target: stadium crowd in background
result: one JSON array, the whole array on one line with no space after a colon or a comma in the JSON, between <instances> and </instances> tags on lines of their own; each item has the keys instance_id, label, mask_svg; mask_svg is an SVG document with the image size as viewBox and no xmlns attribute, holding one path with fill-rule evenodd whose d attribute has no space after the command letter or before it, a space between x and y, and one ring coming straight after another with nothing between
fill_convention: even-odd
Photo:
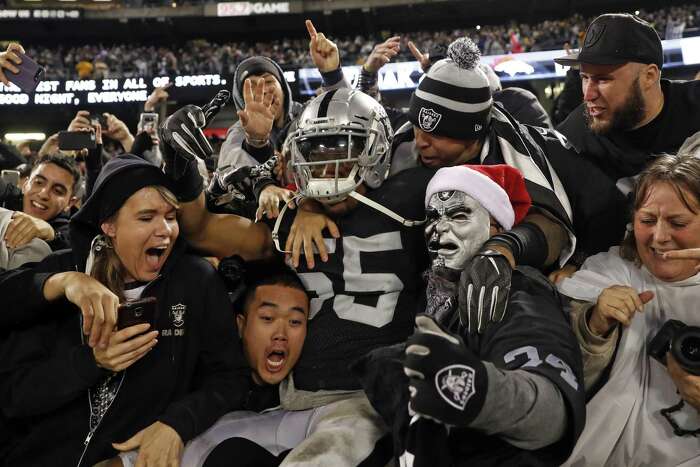
<instances>
[{"instance_id":1,"label":"stadium crowd in background","mask_svg":"<svg viewBox=\"0 0 700 467\"><path fill-rule=\"evenodd\" d=\"M51 45L44 47L28 46L28 53L45 66L47 79L138 77L219 73L232 75L238 63L249 57L259 55L270 58L283 67L313 67L306 49L306 39L301 37L255 42L243 41L218 44L202 39L192 40L182 45L90 44L77 46ZM585 18L577 14L568 18L546 20L536 24L518 23L491 25L443 31L384 31L378 34L336 38L344 65L362 64L375 45L394 35L402 36L402 48L395 61L415 60L406 46L410 39L423 50L430 50L435 44L446 45L456 38L464 36L472 38L484 55L491 55L561 49L567 44L578 47L585 28L592 18ZM639 12L639 16L650 22L663 37L678 38L687 29L696 29L700 24L700 6L692 4Z\"/></svg>"},{"instance_id":2,"label":"stadium crowd in background","mask_svg":"<svg viewBox=\"0 0 700 467\"><path fill-rule=\"evenodd\" d=\"M660 33L679 34L679 25L695 27L696 7L685 6L649 13L655 24L629 14L483 27L477 30L337 40L306 21L306 37L283 44L212 45L200 40L178 50L157 46L59 49L59 54L26 47L48 69L82 77L211 72L233 73L232 91L220 90L209 102L169 110L158 129L80 110L66 126L75 135L89 135L95 144L67 151L53 134L37 152L24 145L5 158L17 179L2 177L0 221L0 356L0 465L148 466L367 466L518 465L695 465L698 461L700 367L697 358L700 317L694 310L700 266L700 158L699 83L665 81ZM565 41L581 49L557 60L580 67L582 101L555 131L533 93L504 92L480 62L481 54L560 48ZM415 58L425 73L405 111L384 106L375 86L382 65ZM322 73L323 87L305 104L294 102L280 65L308 63ZM215 172L214 149L203 131L228 104L240 119L229 128ZM15 43L0 55L0 79L19 65ZM344 78L341 64L366 63L356 89ZM167 88L157 88L143 109L150 113L168 100Z\"/></svg>"}]
</instances>

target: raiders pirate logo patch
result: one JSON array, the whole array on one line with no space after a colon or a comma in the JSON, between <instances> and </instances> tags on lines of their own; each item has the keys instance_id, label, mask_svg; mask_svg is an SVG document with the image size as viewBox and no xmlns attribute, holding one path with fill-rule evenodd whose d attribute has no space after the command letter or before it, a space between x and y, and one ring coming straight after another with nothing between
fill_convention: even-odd
<instances>
[{"instance_id":1,"label":"raiders pirate logo patch","mask_svg":"<svg viewBox=\"0 0 700 467\"><path fill-rule=\"evenodd\" d=\"M586 32L584 42L583 48L588 48L592 47L599 41L603 34L606 28L606 24L593 23Z\"/></svg>"},{"instance_id":2,"label":"raiders pirate logo patch","mask_svg":"<svg viewBox=\"0 0 700 467\"><path fill-rule=\"evenodd\" d=\"M422 130L426 132L432 132L436 128L442 117L442 115L429 108L421 107L418 117L419 125Z\"/></svg>"},{"instance_id":3,"label":"raiders pirate logo patch","mask_svg":"<svg viewBox=\"0 0 700 467\"><path fill-rule=\"evenodd\" d=\"M172 305L170 312L172 321L174 326L179 328L184 325L184 317L186 310L186 305L182 304L178 304L176 305Z\"/></svg>"},{"instance_id":4,"label":"raiders pirate logo patch","mask_svg":"<svg viewBox=\"0 0 700 467\"><path fill-rule=\"evenodd\" d=\"M460 410L464 410L469 400L475 393L475 387L474 383L475 373L474 369L468 366L462 365L451 365L444 368L437 373L435 377L435 383L439 394L448 404Z\"/></svg>"}]
</instances>

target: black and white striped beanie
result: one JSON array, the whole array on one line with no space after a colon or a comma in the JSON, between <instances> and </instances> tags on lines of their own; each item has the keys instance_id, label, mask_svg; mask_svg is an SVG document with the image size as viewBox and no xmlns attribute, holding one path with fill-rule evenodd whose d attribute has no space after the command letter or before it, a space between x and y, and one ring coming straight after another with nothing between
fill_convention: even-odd
<instances>
[{"instance_id":1,"label":"black and white striped beanie","mask_svg":"<svg viewBox=\"0 0 700 467\"><path fill-rule=\"evenodd\" d=\"M479 66L480 54L478 47L469 38L459 38L450 45L447 53L448 57L433 64L418 86L411 99L408 117L413 125L428 133L463 140L480 139L487 131L491 116L492 98L488 79Z\"/></svg>"}]
</instances>

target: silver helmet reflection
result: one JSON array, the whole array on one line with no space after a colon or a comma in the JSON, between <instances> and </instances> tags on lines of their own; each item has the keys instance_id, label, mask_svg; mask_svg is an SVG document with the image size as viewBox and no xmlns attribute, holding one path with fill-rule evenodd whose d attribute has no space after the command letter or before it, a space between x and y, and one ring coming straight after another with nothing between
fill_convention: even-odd
<instances>
[{"instance_id":1,"label":"silver helmet reflection","mask_svg":"<svg viewBox=\"0 0 700 467\"><path fill-rule=\"evenodd\" d=\"M379 187L388 176L393 135L392 128L384 108L373 98L355 89L343 88L325 92L309 102L298 120L296 130L290 133L287 142L290 158L290 166L299 192L304 196L329 204L333 204L342 201L362 183L373 189Z\"/></svg>"}]
</instances>

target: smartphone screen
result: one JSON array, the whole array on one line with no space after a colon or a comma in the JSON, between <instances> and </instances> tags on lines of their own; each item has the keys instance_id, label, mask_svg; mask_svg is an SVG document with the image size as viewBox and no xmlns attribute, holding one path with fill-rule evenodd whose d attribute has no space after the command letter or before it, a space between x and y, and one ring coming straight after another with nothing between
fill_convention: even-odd
<instances>
[{"instance_id":1,"label":"smartphone screen","mask_svg":"<svg viewBox=\"0 0 700 467\"><path fill-rule=\"evenodd\" d=\"M138 132L145 131L151 133L157 130L159 118L159 114L150 112L145 112L140 115L140 120L138 126Z\"/></svg>"}]
</instances>

